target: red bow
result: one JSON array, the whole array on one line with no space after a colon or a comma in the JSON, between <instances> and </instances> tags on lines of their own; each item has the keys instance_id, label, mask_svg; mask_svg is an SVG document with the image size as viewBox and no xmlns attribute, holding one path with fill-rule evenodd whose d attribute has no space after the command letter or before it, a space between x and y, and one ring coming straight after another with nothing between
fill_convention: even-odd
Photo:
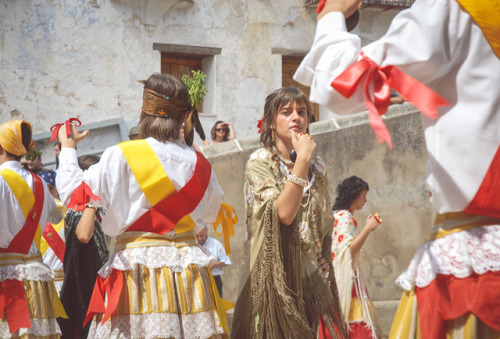
<instances>
[{"instance_id":1,"label":"red bow","mask_svg":"<svg viewBox=\"0 0 500 339\"><path fill-rule=\"evenodd\" d=\"M121 270L113 269L110 275L105 279L98 275L96 281L91 299L88 308L86 317L84 320L83 327L92 319L94 315L99 313L103 314L102 323L103 324L114 314L118 305L123 286L123 274ZM107 303L104 303L106 299Z\"/></svg>"},{"instance_id":2,"label":"red bow","mask_svg":"<svg viewBox=\"0 0 500 339\"><path fill-rule=\"evenodd\" d=\"M78 127L81 126L81 121L76 118L71 118L65 122L66 128L66 132L68 138L71 134L70 123L74 123L77 128ZM60 127L64 124L60 123L53 125L50 129L52 133L52 134L51 138L49 142L52 142L57 138ZM76 121L78 124L75 123Z\"/></svg>"},{"instance_id":3,"label":"red bow","mask_svg":"<svg viewBox=\"0 0 500 339\"><path fill-rule=\"evenodd\" d=\"M83 211L85 208L85 204L89 202L91 197L95 201L102 200L98 196L94 195L90 187L84 182L82 182L81 185L76 188L73 192L70 200L67 207L70 209L74 208L78 211Z\"/></svg>"},{"instance_id":4,"label":"red bow","mask_svg":"<svg viewBox=\"0 0 500 339\"><path fill-rule=\"evenodd\" d=\"M258 133L261 133L262 132L263 122L263 118L262 118L258 120L257 129L258 127Z\"/></svg>"},{"instance_id":5,"label":"red bow","mask_svg":"<svg viewBox=\"0 0 500 339\"><path fill-rule=\"evenodd\" d=\"M16 332L19 328L31 328L31 323L29 309L24 287L23 281L8 279L0 283L0 314L4 314L5 312L9 328L9 332L12 333Z\"/></svg>"},{"instance_id":6,"label":"red bow","mask_svg":"<svg viewBox=\"0 0 500 339\"><path fill-rule=\"evenodd\" d=\"M438 94L414 78L406 74L398 68L391 65L383 67L379 67L374 61L367 57L362 53L363 58L359 61L348 68L333 81L331 85L335 90L348 99L354 93L358 86L360 81L366 76L366 81L364 85L365 102L369 113L369 118L370 124L379 142L386 141L392 150L392 143L390 135L385 125L380 116L385 114L390 104L391 92L391 87L401 94L405 99L409 101L424 114L431 118L438 118L438 106L450 105L447 101ZM370 92L370 85L373 85L373 101Z\"/></svg>"},{"instance_id":7,"label":"red bow","mask_svg":"<svg viewBox=\"0 0 500 339\"><path fill-rule=\"evenodd\" d=\"M319 14L321 12L325 5L326 1L327 0L320 0L317 7L316 12L316 14Z\"/></svg>"}]
</instances>

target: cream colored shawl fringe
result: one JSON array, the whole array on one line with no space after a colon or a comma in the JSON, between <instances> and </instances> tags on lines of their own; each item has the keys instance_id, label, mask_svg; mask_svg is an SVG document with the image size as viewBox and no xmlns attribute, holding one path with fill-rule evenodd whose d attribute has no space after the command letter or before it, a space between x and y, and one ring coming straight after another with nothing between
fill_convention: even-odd
<instances>
[{"instance_id":1,"label":"cream colored shawl fringe","mask_svg":"<svg viewBox=\"0 0 500 339\"><path fill-rule=\"evenodd\" d=\"M372 334L372 338L376 338L380 337L380 331L376 325L378 322L375 310L371 310L369 299L367 293L367 288L359 268L359 260L353 260L348 246L335 258L334 267L337 285L339 292L340 302L343 312L343 316L345 323L349 324L349 317L352 295L352 286L355 279L356 281L355 287L357 295L362 307L363 320ZM351 331L350 326L348 326L348 330Z\"/></svg>"},{"instance_id":2,"label":"cream colored shawl fringe","mask_svg":"<svg viewBox=\"0 0 500 339\"><path fill-rule=\"evenodd\" d=\"M265 210L263 224L265 235L254 265L236 303L233 319L231 338L268 338L272 339L287 338L315 339L319 320L318 315L322 315L325 323L328 327L333 338L347 338L345 334L345 326L340 312L334 275L331 274L329 282L325 281L318 273L305 282L306 286L302 286L301 267L301 242L299 238L298 230L295 225L285 226L280 225L275 200L268 203ZM325 291L329 288L328 284L333 285L334 298L329 293L325 298ZM330 239L330 243L324 252L329 253L331 246L331 237L325 237ZM339 337L334 328L334 323L342 335ZM329 256L331 265L331 253Z\"/></svg>"}]
</instances>

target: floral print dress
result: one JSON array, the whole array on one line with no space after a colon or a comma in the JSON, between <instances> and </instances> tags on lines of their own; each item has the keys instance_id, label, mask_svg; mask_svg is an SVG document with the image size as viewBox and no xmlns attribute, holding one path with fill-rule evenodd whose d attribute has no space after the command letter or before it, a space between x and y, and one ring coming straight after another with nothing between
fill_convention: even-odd
<instances>
[{"instance_id":1,"label":"floral print dress","mask_svg":"<svg viewBox=\"0 0 500 339\"><path fill-rule=\"evenodd\" d=\"M378 326L378 317L375 309L369 298L365 281L360 271L361 256L361 252L354 257L351 256L350 247L351 242L359 235L356 221L352 214L349 210L339 210L333 212L334 221L333 225L332 242L332 258L341 306L343 311L344 319L348 325L350 333L350 338L381 338L381 333Z\"/></svg>"}]
</instances>

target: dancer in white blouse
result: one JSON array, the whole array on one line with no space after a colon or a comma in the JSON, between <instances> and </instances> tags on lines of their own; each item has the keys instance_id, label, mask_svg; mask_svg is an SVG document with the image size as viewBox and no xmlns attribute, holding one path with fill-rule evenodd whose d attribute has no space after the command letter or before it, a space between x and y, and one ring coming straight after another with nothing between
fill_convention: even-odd
<instances>
[{"instance_id":1,"label":"dancer in white blouse","mask_svg":"<svg viewBox=\"0 0 500 339\"><path fill-rule=\"evenodd\" d=\"M1 203L0 224L0 337L5 338L25 336L55 338L61 334L56 318L65 313L60 306L56 309L53 305L61 306L53 283L54 273L47 265L43 264L40 249L41 236L47 222L58 223L62 217L48 188L41 178L29 171L22 168L20 161L32 144L32 128L28 122L21 120L14 120L0 124L0 199Z\"/></svg>"},{"instance_id":2,"label":"dancer in white blouse","mask_svg":"<svg viewBox=\"0 0 500 339\"><path fill-rule=\"evenodd\" d=\"M89 194L84 203L108 208L101 225L105 234L118 236L115 251L99 273L87 316L87 321L95 315L88 337L102 338L117 337L207 338L223 336L228 331L224 311L208 267L211 258L198 247L192 232L195 226L214 222L222 200L222 191L208 161L199 153L182 141L180 134L181 124L193 127L193 112L189 105L189 95L185 86L180 80L168 75L153 74L145 83L142 110L139 126L140 140L128 141L109 148L103 153L100 161L84 172L77 166L76 143L86 136L88 132L79 133L73 125L69 139L64 126L59 130L59 139L62 145L57 183L62 201L67 204L78 187ZM105 294L108 302L104 307Z\"/></svg>"},{"instance_id":3,"label":"dancer in white blouse","mask_svg":"<svg viewBox=\"0 0 500 339\"><path fill-rule=\"evenodd\" d=\"M417 252L408 269L398 278L397 283L406 290L391 332L392 337L414 337L417 327L425 338L443 337L447 333L456 337L468 331L472 337L479 337L486 331L500 331L500 291L485 287L500 283L500 200L497 193L500 188L500 146L500 98L498 91L500 80L500 28L498 21L500 8L490 1L444 0L418 0L412 6L395 17L387 33L380 39L362 48L359 36L346 32L344 17L349 17L359 6L361 0L328 0L320 14L313 46L294 76L296 80L311 87L311 101L319 103L340 114L359 112L366 106L370 111L371 121L379 138L391 142L377 113L384 113L390 95L389 86L394 88L424 113L423 122L427 149L429 153L427 183L433 205L439 213L434 226L433 240L423 245ZM418 300L418 314L411 312L412 304ZM409 310L407 318L402 315L405 306Z\"/></svg>"}]
</instances>

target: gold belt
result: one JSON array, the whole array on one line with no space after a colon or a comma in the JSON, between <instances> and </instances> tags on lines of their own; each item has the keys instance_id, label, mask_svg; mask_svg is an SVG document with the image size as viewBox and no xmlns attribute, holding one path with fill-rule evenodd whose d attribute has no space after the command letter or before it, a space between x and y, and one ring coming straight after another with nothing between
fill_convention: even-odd
<instances>
[{"instance_id":1,"label":"gold belt","mask_svg":"<svg viewBox=\"0 0 500 339\"><path fill-rule=\"evenodd\" d=\"M500 224L500 219L477 215L470 214L461 212L454 212L450 213L438 214L434 222L434 231L431 235L431 240L438 239L450 234L478 227L495 224Z\"/></svg>"},{"instance_id":2,"label":"gold belt","mask_svg":"<svg viewBox=\"0 0 500 339\"><path fill-rule=\"evenodd\" d=\"M187 246L193 246L197 244L194 236L192 232L188 232L173 236L162 235L146 232L126 232L117 236L117 242L115 248L115 253L124 249L141 247L164 246L169 246L179 248Z\"/></svg>"},{"instance_id":3,"label":"gold belt","mask_svg":"<svg viewBox=\"0 0 500 339\"><path fill-rule=\"evenodd\" d=\"M0 253L0 267L12 265L23 265L29 262L31 262L35 261L41 263L42 263L42 257L40 253L35 254L31 255L25 255L17 253Z\"/></svg>"}]
</instances>

